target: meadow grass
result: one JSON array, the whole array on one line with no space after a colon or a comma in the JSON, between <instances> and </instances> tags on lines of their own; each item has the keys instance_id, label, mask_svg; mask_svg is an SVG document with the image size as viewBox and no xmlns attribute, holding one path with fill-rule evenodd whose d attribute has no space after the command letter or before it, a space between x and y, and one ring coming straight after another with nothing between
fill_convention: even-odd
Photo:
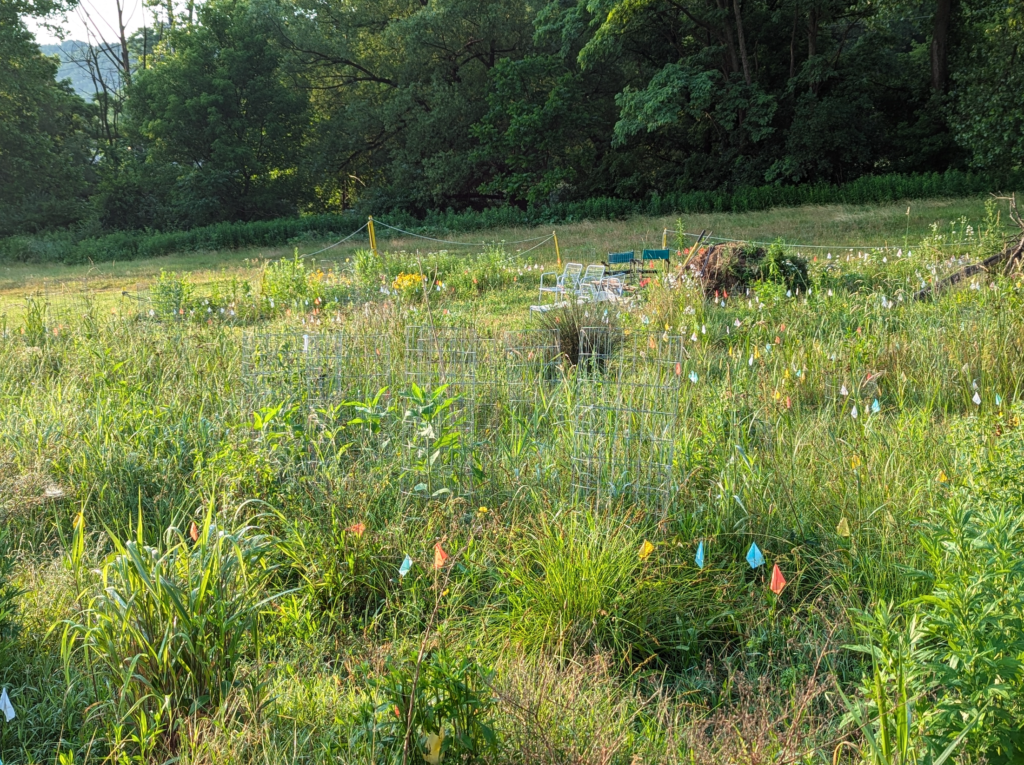
<instances>
[{"instance_id":1,"label":"meadow grass","mask_svg":"<svg viewBox=\"0 0 1024 765\"><path fill-rule=\"evenodd\" d=\"M1020 542L1021 397L1024 392L1024 284L1019 276L984 275L929 302L911 299L917 288L997 247L998 236L975 203L952 202L914 214L907 250L810 255L810 293L763 281L730 296L706 296L684 275L651 281L614 315L623 342L643 351L625 368L547 368L505 343L505 331L536 327L527 310L551 255L500 250L472 257L397 249L377 259L355 250L335 270L286 259L267 266L240 252L219 271L197 272L204 261L168 258L103 272L97 293L18 304L41 272L12 271L0 346L0 554L13 562L14 631L0 631L0 687L8 688L19 718L0 725L3 762L431 762L436 745L442 762L920 762L956 741L961 762L1010 762L1020 751L1019 597L1024 575L1010 553ZM671 379L671 500L662 507L628 487L583 494L575 488L581 412L600 390L625 391L629 425L644 434L656 421L637 404L670 335L682 349ZM832 208L711 217L686 224L740 237L891 241L905 236L905 207L844 210ZM422 392L411 386L410 327L472 327L480 338L471 376L456 355ZM659 237L667 219L564 226L565 257ZM933 237L927 223L973 211L974 237L951 250ZM613 474L637 447L604 434ZM141 303L119 291L160 271ZM404 290L395 277L423 270L427 286ZM753 542L768 564L753 570L744 559ZM768 587L776 563L788 582L780 594ZM603 322L601 305L585 308L584 321ZM343 332L340 346L308 339ZM939 223L946 243L964 232ZM959 651L952 671L943 644ZM628 385L607 387L614 369Z\"/></svg>"},{"instance_id":2,"label":"meadow grass","mask_svg":"<svg viewBox=\"0 0 1024 765\"><path fill-rule=\"evenodd\" d=\"M689 215L681 221L692 234L703 230L724 238L773 241L777 238L796 243L818 245L911 245L930 233L933 225L944 231L963 218L978 224L985 216L984 198L925 200L883 205L841 205L782 208L762 212ZM199 282L252 273L253 262L291 256L296 246L181 253L153 259L83 265L0 262L0 313L20 305L25 294L73 295L83 290L114 296L125 290L132 292L152 281L161 271L193 273ZM444 238L459 242L507 242L544 237L556 230L563 258L593 262L602 260L608 251L660 247L664 229L678 229L679 217L638 217L615 221L590 221L553 227L513 228L451 235ZM433 251L442 246L427 240L404 236L379 225L378 238L382 247L412 253ZM340 267L368 244L364 236L321 254L317 259L326 267ZM531 253L537 261L551 265L555 259L553 243L547 243ZM329 240L314 238L297 244L299 253L314 252L332 244ZM507 248L517 250L532 248L532 242ZM669 246L676 247L675 235L669 235ZM480 248L466 247L467 255Z\"/></svg>"}]
</instances>

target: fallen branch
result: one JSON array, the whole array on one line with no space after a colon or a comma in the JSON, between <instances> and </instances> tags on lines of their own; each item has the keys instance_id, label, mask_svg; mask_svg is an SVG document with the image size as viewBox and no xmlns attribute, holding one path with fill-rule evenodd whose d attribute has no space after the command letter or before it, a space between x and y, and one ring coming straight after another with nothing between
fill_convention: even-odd
<instances>
[{"instance_id":1,"label":"fallen branch","mask_svg":"<svg viewBox=\"0 0 1024 765\"><path fill-rule=\"evenodd\" d=\"M1024 221L1017 210L1015 195L1009 197L997 197L1001 199L1008 199L1010 204L1010 218L1021 228L1022 236L1018 242L1009 244L1000 252L979 263L967 265L956 272L932 285L922 289L914 295L914 300L922 300L956 284L961 281L981 272L991 272L1003 263L1003 274L1009 274L1019 265L1024 262Z\"/></svg>"}]
</instances>

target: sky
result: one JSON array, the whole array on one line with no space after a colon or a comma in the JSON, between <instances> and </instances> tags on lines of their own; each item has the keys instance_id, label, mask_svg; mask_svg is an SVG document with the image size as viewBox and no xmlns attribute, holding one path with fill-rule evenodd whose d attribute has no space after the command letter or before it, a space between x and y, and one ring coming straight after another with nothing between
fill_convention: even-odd
<instances>
[{"instance_id":1,"label":"sky","mask_svg":"<svg viewBox=\"0 0 1024 765\"><path fill-rule=\"evenodd\" d=\"M50 22L62 26L66 32L65 39L85 41L94 40L98 37L108 42L117 41L117 0L80 0L80 6L68 14L66 20L54 19ZM142 0L122 0L125 7L126 31L129 34L142 26L144 21L148 22L151 11L143 9ZM34 19L26 19L29 29L34 33L39 44L49 44L61 42L56 35L45 29Z\"/></svg>"}]
</instances>

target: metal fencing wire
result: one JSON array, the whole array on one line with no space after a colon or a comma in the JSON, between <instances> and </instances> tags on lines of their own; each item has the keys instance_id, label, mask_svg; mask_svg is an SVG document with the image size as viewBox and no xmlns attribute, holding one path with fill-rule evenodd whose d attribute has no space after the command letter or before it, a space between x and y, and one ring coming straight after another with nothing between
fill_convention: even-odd
<instances>
[{"instance_id":1,"label":"metal fencing wire","mask_svg":"<svg viewBox=\"0 0 1024 765\"><path fill-rule=\"evenodd\" d=\"M340 372L344 358L344 337L340 332L320 334L296 331L271 333L249 333L244 336L241 358L243 384L241 405L244 415L253 418L255 436L260 439L277 441L278 448L274 450L284 465L303 474L315 474L327 464L338 459L343 452L344 434L339 426L340 418L339 408L341 388ZM302 438L293 438L300 432Z\"/></svg>"},{"instance_id":2,"label":"metal fencing wire","mask_svg":"<svg viewBox=\"0 0 1024 765\"><path fill-rule=\"evenodd\" d=\"M405 377L409 385L403 405L403 491L424 498L451 496L471 496L474 491L474 453L477 449L476 407L479 387L483 382L478 374L478 367L483 354L481 339L473 328L426 326L408 326L405 335Z\"/></svg>"},{"instance_id":3,"label":"metal fencing wire","mask_svg":"<svg viewBox=\"0 0 1024 765\"><path fill-rule=\"evenodd\" d=\"M505 375L507 400L511 408L518 410L532 407L544 390L554 384L562 375L564 363L560 355L559 339L556 331L548 329L530 329L504 332L502 338L502 368Z\"/></svg>"},{"instance_id":4,"label":"metal fencing wire","mask_svg":"<svg viewBox=\"0 0 1024 765\"><path fill-rule=\"evenodd\" d=\"M674 493L673 470L674 444L684 353L683 338L665 333L639 333L607 327L586 327L581 330L581 349L571 421L573 437L572 441L573 487L578 500L603 505L639 503L666 513Z\"/></svg>"}]
</instances>

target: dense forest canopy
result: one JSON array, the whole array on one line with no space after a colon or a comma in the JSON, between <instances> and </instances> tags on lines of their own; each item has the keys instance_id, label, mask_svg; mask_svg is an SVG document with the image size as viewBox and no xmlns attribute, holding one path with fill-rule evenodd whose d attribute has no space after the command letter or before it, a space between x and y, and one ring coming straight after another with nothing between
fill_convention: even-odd
<instances>
[{"instance_id":1,"label":"dense forest canopy","mask_svg":"<svg viewBox=\"0 0 1024 765\"><path fill-rule=\"evenodd\" d=\"M972 169L998 177L1024 167L1024 8L1020 0L917 0L555 0L535 4L518 0L218 0L157 3L147 27L84 56L97 95L87 103L56 78L58 61L41 53L21 21L27 14L50 18L61 6L3 0L0 11L0 235L79 223L107 229L176 229L228 220L250 220L359 207L421 214L433 209L476 209L496 205L540 205L605 195L634 198L679 191L797 183L841 183L868 174Z\"/></svg>"}]
</instances>

